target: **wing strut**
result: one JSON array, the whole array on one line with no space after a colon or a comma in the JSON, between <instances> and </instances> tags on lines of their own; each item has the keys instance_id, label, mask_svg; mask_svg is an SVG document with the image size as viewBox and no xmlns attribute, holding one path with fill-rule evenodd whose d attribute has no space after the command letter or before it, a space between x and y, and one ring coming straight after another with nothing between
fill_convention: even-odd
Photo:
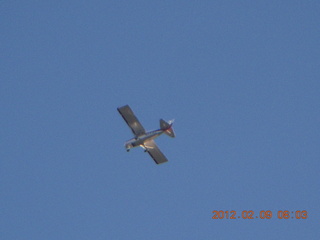
<instances>
[{"instance_id":1,"label":"wing strut","mask_svg":"<svg viewBox=\"0 0 320 240\"><path fill-rule=\"evenodd\" d=\"M168 161L164 154L162 153L156 144L154 140L150 140L146 142L145 141L144 146L151 157L152 157L156 164L159 164L164 163Z\"/></svg>"}]
</instances>

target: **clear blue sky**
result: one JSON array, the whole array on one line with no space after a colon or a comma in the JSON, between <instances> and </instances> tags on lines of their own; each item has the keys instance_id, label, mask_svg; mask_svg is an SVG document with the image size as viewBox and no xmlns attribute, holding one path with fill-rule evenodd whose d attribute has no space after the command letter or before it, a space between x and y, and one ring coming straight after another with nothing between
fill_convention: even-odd
<instances>
[{"instance_id":1,"label":"clear blue sky","mask_svg":"<svg viewBox=\"0 0 320 240\"><path fill-rule=\"evenodd\" d=\"M0 238L4 240L135 239L320 239L320 130L320 1L1 1L0 6L0 193ZM161 136L156 141L170 162L157 166L142 149L134 149L127 154L122 144L133 135L115 108L126 104L130 105L147 130L158 128L160 118L175 120L176 139ZM271 220L211 219L213 210L236 210L239 216L242 210L254 210L256 215L261 210L272 210L274 216ZM308 220L277 219L277 210L308 210Z\"/></svg>"}]
</instances>

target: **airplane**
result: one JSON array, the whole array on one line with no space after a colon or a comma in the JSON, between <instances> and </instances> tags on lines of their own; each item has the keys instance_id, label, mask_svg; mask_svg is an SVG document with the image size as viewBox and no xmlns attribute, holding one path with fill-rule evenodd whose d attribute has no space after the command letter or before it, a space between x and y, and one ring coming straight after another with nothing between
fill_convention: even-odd
<instances>
[{"instance_id":1,"label":"airplane","mask_svg":"<svg viewBox=\"0 0 320 240\"><path fill-rule=\"evenodd\" d=\"M144 151L149 153L149 154L155 162L157 164L164 163L168 161L164 154L160 150L156 144L154 140L157 136L158 137L164 133L169 136L173 138L176 136L172 127L173 123L173 120L167 122L160 118L160 129L155 130L147 132L145 130L129 106L130 105L126 105L118 108L117 109L127 124L131 129L134 135L134 137L126 142L125 145L127 152L129 152L131 148L138 147L143 147Z\"/></svg>"}]
</instances>

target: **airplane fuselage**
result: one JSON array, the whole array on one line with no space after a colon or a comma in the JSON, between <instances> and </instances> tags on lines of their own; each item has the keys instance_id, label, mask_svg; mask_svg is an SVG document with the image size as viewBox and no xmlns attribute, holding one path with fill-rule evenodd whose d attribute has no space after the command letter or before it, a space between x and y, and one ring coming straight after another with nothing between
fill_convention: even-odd
<instances>
[{"instance_id":1,"label":"airplane fuselage","mask_svg":"<svg viewBox=\"0 0 320 240\"><path fill-rule=\"evenodd\" d=\"M125 143L125 147L128 152L131 148L132 148L140 146L144 148L144 143L149 140L154 139L164 133L165 130L159 129L157 130L151 131L138 137L135 137L129 140Z\"/></svg>"}]
</instances>

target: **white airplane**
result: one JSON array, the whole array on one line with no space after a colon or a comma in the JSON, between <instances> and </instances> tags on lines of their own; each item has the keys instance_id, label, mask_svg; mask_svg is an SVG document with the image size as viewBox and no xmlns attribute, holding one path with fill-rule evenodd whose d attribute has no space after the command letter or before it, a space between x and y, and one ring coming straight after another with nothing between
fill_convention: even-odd
<instances>
[{"instance_id":1,"label":"white airplane","mask_svg":"<svg viewBox=\"0 0 320 240\"><path fill-rule=\"evenodd\" d=\"M160 129L148 132L145 131L145 130L128 105L118 108L117 109L123 118L131 129L135 137L126 142L125 145L126 150L128 151L132 148L140 146L152 157L156 164L164 163L168 161L164 154L160 150L156 144L154 139L164 133L171 137L176 137L173 128L172 129L173 120L167 122L160 118Z\"/></svg>"}]
</instances>

